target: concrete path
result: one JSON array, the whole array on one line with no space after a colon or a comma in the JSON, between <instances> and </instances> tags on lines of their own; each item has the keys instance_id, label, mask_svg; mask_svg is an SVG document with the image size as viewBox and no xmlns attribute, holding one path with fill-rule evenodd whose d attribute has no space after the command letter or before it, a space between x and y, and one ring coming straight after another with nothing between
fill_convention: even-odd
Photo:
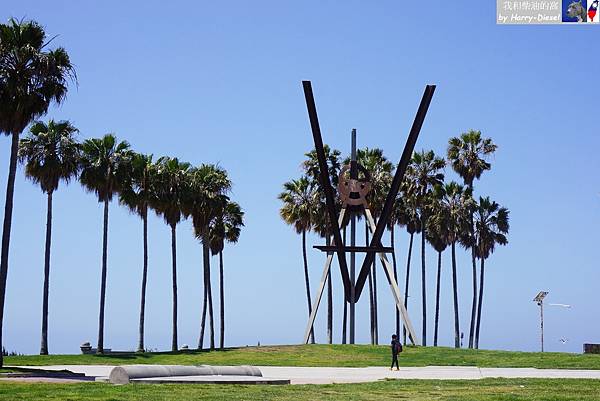
<instances>
[{"instance_id":1,"label":"concrete path","mask_svg":"<svg viewBox=\"0 0 600 401\"><path fill-rule=\"evenodd\" d=\"M600 379L600 370L537 369L533 368L487 368L448 366L408 367L401 367L399 371L390 371L389 368L379 367L354 368L314 367L289 367L257 366L261 371L264 379L290 379L292 384L317 384L370 382L385 379L427 379L450 380L475 380L485 378L567 378ZM38 368L46 370L66 370L76 373L83 373L89 377L107 377L114 366L96 365L57 365L53 366L21 366L25 368Z\"/></svg>"},{"instance_id":2,"label":"concrete path","mask_svg":"<svg viewBox=\"0 0 600 401\"><path fill-rule=\"evenodd\" d=\"M276 378L284 377L291 379L291 384L317 384L370 382L385 379L425 379L448 380L474 380L486 378L573 378L600 379L600 370L573 370L551 369L519 368L489 368L446 366L440 367L434 366L426 367L401 367L399 371L391 371L387 368L380 367L352 368L274 367L259 367L265 376Z\"/></svg>"}]
</instances>

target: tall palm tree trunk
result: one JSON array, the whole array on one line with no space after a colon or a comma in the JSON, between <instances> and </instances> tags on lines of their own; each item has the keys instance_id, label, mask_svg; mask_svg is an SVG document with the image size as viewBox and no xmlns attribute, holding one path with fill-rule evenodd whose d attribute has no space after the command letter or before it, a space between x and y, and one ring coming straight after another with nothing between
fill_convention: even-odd
<instances>
[{"instance_id":1,"label":"tall palm tree trunk","mask_svg":"<svg viewBox=\"0 0 600 401\"><path fill-rule=\"evenodd\" d=\"M472 301L471 316L469 336L469 348L473 348L473 343L474 331L476 320L477 296L477 279L476 264L475 251L474 247L475 246L471 247L472 271L472 278L473 292ZM471 213L470 220L470 226L474 229L473 215ZM473 186L472 182L467 184L467 185L471 192L471 195L473 192Z\"/></svg>"},{"instance_id":2,"label":"tall palm tree trunk","mask_svg":"<svg viewBox=\"0 0 600 401\"><path fill-rule=\"evenodd\" d=\"M206 317L207 305L207 290L206 281L203 277L203 307L201 319L200 334L199 336L198 347L199 350L203 349L203 345L205 330Z\"/></svg>"},{"instance_id":3,"label":"tall palm tree trunk","mask_svg":"<svg viewBox=\"0 0 600 401\"><path fill-rule=\"evenodd\" d=\"M422 296L422 345L426 347L427 337L427 312L426 289L426 273L425 250L425 240L426 236L425 227L425 219L423 216L421 224L421 254L422 274L421 278Z\"/></svg>"},{"instance_id":4,"label":"tall palm tree trunk","mask_svg":"<svg viewBox=\"0 0 600 401\"><path fill-rule=\"evenodd\" d=\"M331 273L330 269L327 276L327 300L328 304L327 311L327 338L328 344L332 344L333 340L333 297L332 292Z\"/></svg>"},{"instance_id":5,"label":"tall palm tree trunk","mask_svg":"<svg viewBox=\"0 0 600 401\"><path fill-rule=\"evenodd\" d=\"M369 295L369 299L370 305L369 303L370 321L370 331L371 345L375 344L374 320L373 298L373 289L372 276L370 271L368 277Z\"/></svg>"},{"instance_id":6,"label":"tall palm tree trunk","mask_svg":"<svg viewBox=\"0 0 600 401\"><path fill-rule=\"evenodd\" d=\"M213 309L212 298L211 281L210 272L210 251L208 235L207 233L204 237L202 242L203 246L203 261L204 281L206 292L208 312L209 324L209 342L211 350L215 348L214 323Z\"/></svg>"},{"instance_id":7,"label":"tall palm tree trunk","mask_svg":"<svg viewBox=\"0 0 600 401\"><path fill-rule=\"evenodd\" d=\"M147 205L144 209L142 217L143 221L143 270L141 290L140 312L139 323L139 331L138 352L144 352L145 348L144 339L145 315L146 293L147 280L148 260L148 247L147 234L148 228L147 209Z\"/></svg>"},{"instance_id":8,"label":"tall palm tree trunk","mask_svg":"<svg viewBox=\"0 0 600 401\"><path fill-rule=\"evenodd\" d=\"M302 232L302 247L303 255L304 271L306 292L308 308L309 317L312 311L311 299L310 286L308 266L307 260L306 245L306 232L304 229ZM314 332L314 328L311 328L310 337L310 341L313 345L315 343Z\"/></svg>"},{"instance_id":9,"label":"tall palm tree trunk","mask_svg":"<svg viewBox=\"0 0 600 401\"><path fill-rule=\"evenodd\" d=\"M469 343L469 348L473 348L474 329L476 321L477 299L477 281L476 262L474 250L472 248L471 252L472 262L472 280L473 294L472 299L471 318L470 322Z\"/></svg>"},{"instance_id":10,"label":"tall palm tree trunk","mask_svg":"<svg viewBox=\"0 0 600 401\"><path fill-rule=\"evenodd\" d=\"M347 303L344 295L342 298L344 307L343 311L342 328L342 344L346 344L347 342L347 325L348 305L348 301ZM346 227L344 227L343 230L343 242L345 246L346 244Z\"/></svg>"},{"instance_id":11,"label":"tall palm tree trunk","mask_svg":"<svg viewBox=\"0 0 600 401\"><path fill-rule=\"evenodd\" d=\"M213 350L215 349L215 343L214 320L214 312L213 305L212 290L210 280L210 270L209 273L209 284L207 288L208 308L208 312L210 327L210 332L209 330L210 338L210 349Z\"/></svg>"},{"instance_id":12,"label":"tall palm tree trunk","mask_svg":"<svg viewBox=\"0 0 600 401\"><path fill-rule=\"evenodd\" d=\"M434 346L438 346L438 339L439 317L440 293L441 274L442 258L442 252L438 252L438 263L437 274L436 297L435 315L434 336Z\"/></svg>"},{"instance_id":13,"label":"tall palm tree trunk","mask_svg":"<svg viewBox=\"0 0 600 401\"><path fill-rule=\"evenodd\" d=\"M172 292L173 297L172 318L172 339L171 350L174 352L178 350L178 344L177 321L177 281L176 258L176 225L172 224L171 227L171 232L172 268Z\"/></svg>"},{"instance_id":14,"label":"tall palm tree trunk","mask_svg":"<svg viewBox=\"0 0 600 401\"><path fill-rule=\"evenodd\" d=\"M408 250L407 264L406 271L405 283L404 304L405 308L408 312L408 305L409 287L410 269L410 265L412 250L414 235L414 233L410 233L410 238ZM406 326L403 326L403 342L405 346L407 343L406 338L407 340L407 333Z\"/></svg>"},{"instance_id":15,"label":"tall palm tree trunk","mask_svg":"<svg viewBox=\"0 0 600 401\"><path fill-rule=\"evenodd\" d=\"M103 248L102 259L101 282L100 307L99 316L99 329L98 336L97 353L101 354L104 353L104 325L105 305L106 287L107 265L107 252L108 230L109 201L107 198L104 202L104 211L103 234Z\"/></svg>"},{"instance_id":16,"label":"tall palm tree trunk","mask_svg":"<svg viewBox=\"0 0 600 401\"><path fill-rule=\"evenodd\" d=\"M220 268L219 273L220 279L219 284L220 282L220 348L223 349L224 347L225 325L225 312L224 289L224 274L223 257L223 253L221 250L219 253L219 260Z\"/></svg>"},{"instance_id":17,"label":"tall palm tree trunk","mask_svg":"<svg viewBox=\"0 0 600 401\"><path fill-rule=\"evenodd\" d=\"M374 258L372 267L373 287L373 312L374 320L373 318L374 324L374 341L375 345L378 345L378 314L377 291L377 285L376 262L376 258Z\"/></svg>"},{"instance_id":18,"label":"tall palm tree trunk","mask_svg":"<svg viewBox=\"0 0 600 401\"><path fill-rule=\"evenodd\" d=\"M477 321L475 339L475 349L479 349L479 340L480 328L481 318L482 304L484 288L484 263L485 259L481 257L480 268L480 275L479 298L478 302Z\"/></svg>"},{"instance_id":19,"label":"tall palm tree trunk","mask_svg":"<svg viewBox=\"0 0 600 401\"><path fill-rule=\"evenodd\" d=\"M348 304L345 299L343 301L344 305L343 314L342 335L341 343L343 344L347 344L347 322L348 308Z\"/></svg>"},{"instance_id":20,"label":"tall palm tree trunk","mask_svg":"<svg viewBox=\"0 0 600 401\"><path fill-rule=\"evenodd\" d=\"M52 197L53 193L51 190L47 195L47 219L46 234L45 253L44 276L43 295L42 318L42 331L40 355L48 355L48 311L49 289L50 261L51 242L52 220Z\"/></svg>"},{"instance_id":21,"label":"tall palm tree trunk","mask_svg":"<svg viewBox=\"0 0 600 401\"><path fill-rule=\"evenodd\" d=\"M390 239L392 250L392 258L393 264L394 280L398 286L398 281L397 262L395 254L395 240L394 227L392 226L390 233ZM395 325L395 332L399 337L400 333L400 315L397 307L394 305L396 327Z\"/></svg>"},{"instance_id":22,"label":"tall palm tree trunk","mask_svg":"<svg viewBox=\"0 0 600 401\"><path fill-rule=\"evenodd\" d=\"M452 242L452 250L451 248L452 256L452 270L453 292L454 320L455 348L460 348L460 340L459 317L458 292L457 281L457 270L456 261L455 242Z\"/></svg>"},{"instance_id":23,"label":"tall palm tree trunk","mask_svg":"<svg viewBox=\"0 0 600 401\"><path fill-rule=\"evenodd\" d=\"M375 343L375 319L374 306L373 285L373 281L372 270L370 267L368 277L369 297L370 305L369 303L370 319L370 328L371 344L374 345ZM370 241L369 240L369 232L368 223L365 219L365 230L366 246L368 246Z\"/></svg>"},{"instance_id":24,"label":"tall palm tree trunk","mask_svg":"<svg viewBox=\"0 0 600 401\"><path fill-rule=\"evenodd\" d=\"M8 266L9 248L12 219L13 203L14 189L16 174L19 137L19 133L12 133L11 152L5 204L3 228L0 261L0 351L3 349L2 336L4 309L5 301ZM0 354L0 367L3 367L3 356L1 351Z\"/></svg>"},{"instance_id":25,"label":"tall palm tree trunk","mask_svg":"<svg viewBox=\"0 0 600 401\"><path fill-rule=\"evenodd\" d=\"M327 277L327 334L328 344L332 344L333 340L333 302L332 287L331 270L330 268ZM326 242L328 246L331 244L331 239L328 235Z\"/></svg>"}]
</instances>

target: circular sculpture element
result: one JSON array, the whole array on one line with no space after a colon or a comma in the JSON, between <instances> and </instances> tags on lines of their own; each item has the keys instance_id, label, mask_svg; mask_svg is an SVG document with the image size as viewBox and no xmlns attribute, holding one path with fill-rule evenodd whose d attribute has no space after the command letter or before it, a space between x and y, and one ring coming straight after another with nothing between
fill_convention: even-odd
<instances>
[{"instance_id":1,"label":"circular sculpture element","mask_svg":"<svg viewBox=\"0 0 600 401\"><path fill-rule=\"evenodd\" d=\"M354 179L350 178L348 173L350 169L350 164L343 167L339 175L338 191L340 199L344 205L359 205L364 204L366 207L366 196L371 188L371 175L363 166L357 163L357 169L363 173L364 177L360 179ZM353 196L350 194L356 194Z\"/></svg>"}]
</instances>

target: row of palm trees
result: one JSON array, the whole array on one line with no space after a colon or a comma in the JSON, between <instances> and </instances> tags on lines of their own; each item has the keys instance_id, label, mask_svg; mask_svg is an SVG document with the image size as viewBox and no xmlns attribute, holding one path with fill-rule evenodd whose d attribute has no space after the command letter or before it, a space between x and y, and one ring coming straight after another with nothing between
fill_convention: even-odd
<instances>
[{"instance_id":1,"label":"row of palm trees","mask_svg":"<svg viewBox=\"0 0 600 401\"><path fill-rule=\"evenodd\" d=\"M107 267L109 204L115 198L142 219L144 248L138 350L144 351L144 327L146 288L148 268L147 220L151 209L171 228L173 308L172 350L177 350L177 296L176 225L186 217L192 220L195 235L203 245L204 302L198 347L203 347L207 313L210 321L210 347L215 348L211 283L210 276L210 254L219 255L221 320L220 347L224 345L223 249L225 242L237 242L243 222L243 210L229 198L231 182L225 170L215 165L203 164L197 167L170 157L161 157L154 163L152 155L145 155L134 152L126 141L119 141L111 134L78 143L76 139L77 129L67 121L45 123L37 120L46 113L51 104L60 104L66 97L69 82L76 82L76 74L66 51L60 47L49 51L44 28L34 21L20 21L11 18L6 24L0 24L0 131L12 137L11 152L5 207L0 266L0 348L7 275L14 188L18 160L25 164L25 175L39 185L48 199L43 292L41 354L48 354L48 304L52 223L52 198L60 183L76 179L104 205L102 266L97 351L104 352L104 313ZM20 141L20 137L29 125L29 135Z\"/></svg>"},{"instance_id":2,"label":"row of palm trees","mask_svg":"<svg viewBox=\"0 0 600 401\"><path fill-rule=\"evenodd\" d=\"M457 244L470 251L472 263L473 293L469 347L478 348L484 287L485 260L491 255L497 245L506 245L509 226L507 209L486 197L480 197L477 201L473 196L473 182L492 167L487 160L496 148L491 139L482 137L480 132L471 130L449 140L446 159L439 157L432 151L415 152L408 167L392 215L387 223L392 247L395 241L395 226L404 227L409 235L408 253L406 269L404 303L407 308L414 234L421 234L421 281L422 319L422 344L427 345L427 293L426 246L427 242L438 254L435 301L434 346L438 345L440 291L442 264L442 254L447 248L451 248L455 346L460 348L459 306L456 251ZM283 203L279 213L286 223L292 225L302 237L305 284L309 314L312 307L310 297L310 286L306 253L306 232L313 231L329 240L331 233L328 226L322 190L319 183L316 155L314 151L306 154L307 159L302 163L303 175L299 179L286 182L279 198ZM395 171L393 165L384 155L382 150L364 148L357 151L357 161L370 173L372 189L368 196L369 207L374 217L379 218ZM369 275L370 331L372 344L378 344L377 275L374 261ZM332 183L336 186L341 165L340 152L325 147ZM328 343L332 343L332 309L331 280L328 280L328 306L327 335ZM446 183L444 172L447 163L463 180L463 185L453 181ZM342 323L342 343L346 342L346 303ZM347 225L354 211L350 211L342 225L344 239ZM395 279L398 283L396 254L392 253ZM400 333L400 316L396 310L396 332ZM476 260L480 261L479 284L477 278ZM369 231L365 222L366 243L369 244ZM402 335L406 343L406 329ZM342 163L349 164L349 157Z\"/></svg>"},{"instance_id":3,"label":"row of palm trees","mask_svg":"<svg viewBox=\"0 0 600 401\"><path fill-rule=\"evenodd\" d=\"M148 253L147 233L148 213L151 209L165 220L171 231L173 306L172 319L172 350L178 350L177 333L177 292L176 225L185 218L191 218L195 235L203 245L204 301L200 337L198 347L202 348L207 310L210 322L210 348L215 348L212 295L210 275L210 253L220 256L220 302L221 320L220 347L224 346L224 302L222 253L225 242L237 242L243 222L243 212L238 204L230 200L228 193L232 185L226 172L218 166L205 164L194 167L175 158L162 157L153 163L153 156L133 152L126 141L119 142L112 134L78 143L75 136L78 130L67 121L56 122L51 119L48 124L38 121L33 124L27 137L21 140L18 154L25 167L25 175L39 185L48 198L44 278L41 354L48 354L48 303L52 215L52 197L62 180L66 182L77 178L86 190L95 194L104 207L101 282L97 353L104 352L104 313L106 296L109 208L110 203L114 197L118 197L120 203L143 220L143 264L139 324L138 351L144 351L144 330Z\"/></svg>"}]
</instances>

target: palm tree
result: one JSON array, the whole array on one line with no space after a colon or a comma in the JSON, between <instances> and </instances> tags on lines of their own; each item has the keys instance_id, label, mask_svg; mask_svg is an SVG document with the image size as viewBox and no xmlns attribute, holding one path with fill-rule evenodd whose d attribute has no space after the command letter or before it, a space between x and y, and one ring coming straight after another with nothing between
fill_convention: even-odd
<instances>
[{"instance_id":1,"label":"palm tree","mask_svg":"<svg viewBox=\"0 0 600 401\"><path fill-rule=\"evenodd\" d=\"M210 232L211 243L210 247L213 255L219 254L220 300L220 348L224 349L225 321L224 283L223 251L225 241L232 243L236 243L239 239L241 229L244 225L243 220L244 213L239 205L234 202L227 202L221 213L216 217L211 225Z\"/></svg>"},{"instance_id":2,"label":"palm tree","mask_svg":"<svg viewBox=\"0 0 600 401\"><path fill-rule=\"evenodd\" d=\"M148 211L150 202L154 199L153 179L155 179L156 167L153 162L153 156L135 153L132 155L129 185L124 186L120 194L120 203L128 207L131 212L140 216L143 222L143 266L141 292L138 346L136 351L141 352L145 351L144 338L146 294L148 263Z\"/></svg>"},{"instance_id":3,"label":"palm tree","mask_svg":"<svg viewBox=\"0 0 600 401\"><path fill-rule=\"evenodd\" d=\"M115 136L110 133L101 138L88 139L82 143L81 170L80 182L85 189L96 194L99 202L104 202L103 239L101 285L98 340L97 352L101 354L104 350L104 314L106 289L107 257L109 203L115 194L119 193L129 178L128 173L131 160L131 152L126 141L118 142Z\"/></svg>"},{"instance_id":4,"label":"palm tree","mask_svg":"<svg viewBox=\"0 0 600 401\"><path fill-rule=\"evenodd\" d=\"M221 215L229 200L226 194L231 189L231 183L225 171L218 166L207 164L203 164L191 170L189 175L187 195L183 202L183 212L186 217L191 217L195 235L201 242L203 247L204 304L203 308L199 341L199 349L203 344L206 312L208 307L210 327L210 349L215 349L214 332L214 321L210 267L210 248L211 244L210 227L214 220Z\"/></svg>"},{"instance_id":5,"label":"palm tree","mask_svg":"<svg viewBox=\"0 0 600 401\"><path fill-rule=\"evenodd\" d=\"M471 228L469 217L473 203L470 190L453 181L441 187L437 187L435 196L436 200L436 210L431 218L434 220L432 224L437 227L445 227L443 233L446 236L445 243L451 246L452 258L452 272L453 294L455 347L460 348L459 308L458 301L457 273L456 254L456 243L460 241L465 234L470 232Z\"/></svg>"},{"instance_id":6,"label":"palm tree","mask_svg":"<svg viewBox=\"0 0 600 401\"><path fill-rule=\"evenodd\" d=\"M292 225L298 234L301 234L305 282L308 310L309 316L312 311L309 275L306 250L306 232L310 230L312 226L312 216L314 212L314 188L311 184L309 178L304 176L297 180L294 180L284 183L284 192L280 193L278 197L283 203L280 212L280 216L288 225ZM311 330L310 338L312 343L314 343L314 330Z\"/></svg>"},{"instance_id":7,"label":"palm tree","mask_svg":"<svg viewBox=\"0 0 600 401\"><path fill-rule=\"evenodd\" d=\"M0 350L2 346L2 329L8 267L10 236L12 220L13 201L19 143L19 136L31 122L45 114L52 103L61 103L66 97L68 80L76 80L75 71L65 50L61 47L48 51L45 29L36 22L11 19L5 24L0 24L0 132L12 136L10 161L5 203L0 262ZM3 356L0 354L0 368L3 364Z\"/></svg>"},{"instance_id":8,"label":"palm tree","mask_svg":"<svg viewBox=\"0 0 600 401\"><path fill-rule=\"evenodd\" d=\"M432 193L434 187L443 183L444 175L441 171L445 166L444 159L437 157L434 152L430 151L423 151L414 153L407 171L409 180L413 182L415 186L414 191L416 199L416 204L421 217L421 256L422 274L421 278L422 294L422 311L423 315L422 328L422 344L426 347L427 333L427 319L426 286L425 251L426 225L428 214L428 209Z\"/></svg>"},{"instance_id":9,"label":"palm tree","mask_svg":"<svg viewBox=\"0 0 600 401\"><path fill-rule=\"evenodd\" d=\"M392 177L394 166L383 154L383 150L376 148L372 149L367 148L357 150L357 162L365 168L371 174L371 190L368 195L368 205L374 219L379 219L383 206L391 185ZM371 295L372 336L374 344L378 344L378 315L377 292L376 258L374 259L371 272L372 280L372 286L369 287ZM345 161L350 164L350 158ZM366 227L367 233L370 231Z\"/></svg>"},{"instance_id":10,"label":"palm tree","mask_svg":"<svg viewBox=\"0 0 600 401\"><path fill-rule=\"evenodd\" d=\"M318 157L314 149L304 155L308 158L302 164L305 173L310 180L310 184L314 189L313 193L314 199L313 213L311 226L321 237L326 238L327 245L330 245L333 233L329 222L329 218L326 205L325 194L320 183ZM334 195L337 190L339 172L341 168L340 161L341 152L335 149L330 149L329 145L324 145L325 158L328 166L328 172ZM333 300L331 276L331 270L327 277L327 339L330 345L333 341ZM339 211L340 205L336 204ZM344 305L346 303L344 298Z\"/></svg>"},{"instance_id":11,"label":"palm tree","mask_svg":"<svg viewBox=\"0 0 600 401\"><path fill-rule=\"evenodd\" d=\"M72 179L77 177L79 166L79 144L74 136L79 131L67 121L55 122L51 119L48 124L37 122L31 127L29 136L20 141L18 156L21 162L25 163L25 175L39 185L43 192L47 194L47 219L45 252L41 342L40 355L48 355L48 305L52 222L52 204L53 194L58 188L60 181L68 182Z\"/></svg>"},{"instance_id":12,"label":"palm tree","mask_svg":"<svg viewBox=\"0 0 600 401\"><path fill-rule=\"evenodd\" d=\"M181 162L176 158L162 157L157 160L156 167L156 180L155 195L152 199L151 206L159 216L162 216L166 224L170 226L171 232L172 272L172 291L173 295L172 318L172 342L171 347L172 351L178 351L177 316L177 272L176 249L176 227L183 217L182 212L182 205L185 194L186 186L186 180L190 167L189 163Z\"/></svg>"},{"instance_id":13,"label":"palm tree","mask_svg":"<svg viewBox=\"0 0 600 401\"><path fill-rule=\"evenodd\" d=\"M390 242L392 249L392 259L394 276L394 280L397 286L398 284L398 280L397 261L395 251L395 226L400 224L400 216L404 207L403 201L401 197L397 197L396 201L394 204L390 218L388 222L387 227L390 232ZM400 332L400 316L399 312L396 307L394 307L395 315L395 332L398 336Z\"/></svg>"},{"instance_id":14,"label":"palm tree","mask_svg":"<svg viewBox=\"0 0 600 401\"><path fill-rule=\"evenodd\" d=\"M410 181L410 177L405 177L405 178L402 184L402 193L401 197L402 201L397 203L398 210L394 212L397 216L398 224L405 227L410 236L407 259L405 282L404 303L405 307L408 311L409 284L410 276L410 269L413 243L415 234L419 234L421 231L421 222L419 212L417 206L416 207L417 202L414 190L414 183ZM403 327L403 342L406 346L406 327Z\"/></svg>"},{"instance_id":15,"label":"palm tree","mask_svg":"<svg viewBox=\"0 0 600 401\"><path fill-rule=\"evenodd\" d=\"M475 348L478 349L482 306L484 287L484 265L485 261L494 251L496 245L506 245L508 242L506 236L509 230L509 211L505 207L501 207L498 203L491 201L489 197L484 198L480 197L479 202L476 206L474 216L474 223L476 244L475 251L476 257L480 259L480 277L479 294L475 340Z\"/></svg>"},{"instance_id":16,"label":"palm tree","mask_svg":"<svg viewBox=\"0 0 600 401\"><path fill-rule=\"evenodd\" d=\"M497 147L490 138L483 139L480 131L470 130L457 137L450 138L447 153L447 158L454 171L457 172L471 192L473 194L473 184L475 179L479 179L483 172L490 169L491 165L485 160L494 153ZM464 243L471 248L473 296L472 300L471 317L469 337L469 348L473 348L473 342L477 301L477 283L475 253L473 239L465 238ZM473 225L473 217L471 216L471 225Z\"/></svg>"},{"instance_id":17,"label":"palm tree","mask_svg":"<svg viewBox=\"0 0 600 401\"><path fill-rule=\"evenodd\" d=\"M434 346L438 345L439 312L440 298L441 270L442 266L442 254L448 245L447 241L448 237L448 226L444 218L439 215L446 215L446 210L442 201L443 187L435 187L428 213L427 228L427 240L430 244L438 253L438 261L436 287L435 313L434 328Z\"/></svg>"}]
</instances>

